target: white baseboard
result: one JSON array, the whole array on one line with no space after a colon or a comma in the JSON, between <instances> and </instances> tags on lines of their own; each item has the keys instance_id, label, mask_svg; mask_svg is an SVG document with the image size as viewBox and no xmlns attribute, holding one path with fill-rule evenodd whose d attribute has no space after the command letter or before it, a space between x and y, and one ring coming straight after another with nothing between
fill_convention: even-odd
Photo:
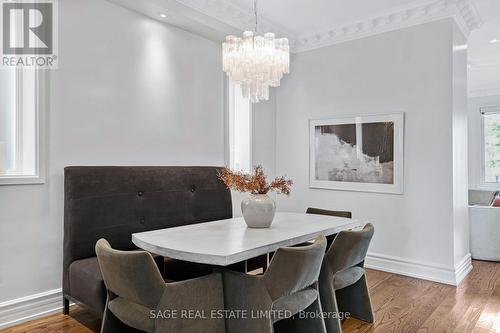
<instances>
[{"instance_id":1,"label":"white baseboard","mask_svg":"<svg viewBox=\"0 0 500 333\"><path fill-rule=\"evenodd\" d=\"M472 262L471 254L469 253L456 265L455 270L456 281L456 285L459 285L472 270L473 269Z\"/></svg>"},{"instance_id":2,"label":"white baseboard","mask_svg":"<svg viewBox=\"0 0 500 333\"><path fill-rule=\"evenodd\" d=\"M368 253L366 258L365 265L368 268L417 278L456 286L463 280L472 269L471 255L469 254L465 256L456 267L449 267L421 262L398 257L373 253Z\"/></svg>"},{"instance_id":3,"label":"white baseboard","mask_svg":"<svg viewBox=\"0 0 500 333\"><path fill-rule=\"evenodd\" d=\"M58 311L62 311L62 289L55 289L48 291L0 303L0 330L5 328L41 317Z\"/></svg>"}]
</instances>

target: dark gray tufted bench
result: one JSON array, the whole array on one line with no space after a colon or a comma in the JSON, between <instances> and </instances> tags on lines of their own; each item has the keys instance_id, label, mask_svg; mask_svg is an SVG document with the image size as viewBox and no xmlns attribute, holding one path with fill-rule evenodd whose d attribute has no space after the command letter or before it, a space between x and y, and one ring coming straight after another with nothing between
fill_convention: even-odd
<instances>
[{"instance_id":1,"label":"dark gray tufted bench","mask_svg":"<svg viewBox=\"0 0 500 333\"><path fill-rule=\"evenodd\" d=\"M70 300L83 305L97 315L102 316L106 298L106 292L94 249L96 241L101 238L107 239L113 248L124 250L136 249L131 240L132 233L224 219L232 217L231 193L217 177L218 167L66 167L65 173L64 245L63 262L63 282L64 312L68 313ZM180 280L211 273L211 267L166 258L164 266L163 258L155 257L161 271L165 267L166 278L173 280Z\"/></svg>"}]
</instances>

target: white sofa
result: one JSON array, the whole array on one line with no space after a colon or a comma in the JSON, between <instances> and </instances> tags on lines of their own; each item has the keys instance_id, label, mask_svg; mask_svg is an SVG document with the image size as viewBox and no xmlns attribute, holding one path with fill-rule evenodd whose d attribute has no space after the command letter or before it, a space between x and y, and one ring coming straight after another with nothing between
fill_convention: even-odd
<instances>
[{"instance_id":1,"label":"white sofa","mask_svg":"<svg viewBox=\"0 0 500 333\"><path fill-rule=\"evenodd\" d=\"M480 206L470 206L469 210L470 220L471 254L473 259L493 261L500 261L500 207Z\"/></svg>"}]
</instances>

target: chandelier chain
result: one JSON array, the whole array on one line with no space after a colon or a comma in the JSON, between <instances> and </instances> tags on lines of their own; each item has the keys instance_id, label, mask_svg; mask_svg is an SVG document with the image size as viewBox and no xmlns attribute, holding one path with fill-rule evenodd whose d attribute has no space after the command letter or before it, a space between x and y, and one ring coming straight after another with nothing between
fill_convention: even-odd
<instances>
[{"instance_id":1,"label":"chandelier chain","mask_svg":"<svg viewBox=\"0 0 500 333\"><path fill-rule=\"evenodd\" d=\"M255 32L258 33L258 13L257 0L254 0L254 6L255 22Z\"/></svg>"}]
</instances>

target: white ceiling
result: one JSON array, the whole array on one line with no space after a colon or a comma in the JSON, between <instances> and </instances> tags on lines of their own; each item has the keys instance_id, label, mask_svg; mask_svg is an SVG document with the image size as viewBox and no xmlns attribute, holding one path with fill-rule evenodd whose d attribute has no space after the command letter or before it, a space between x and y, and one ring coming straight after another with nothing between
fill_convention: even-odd
<instances>
[{"instance_id":1,"label":"white ceiling","mask_svg":"<svg viewBox=\"0 0 500 333\"><path fill-rule=\"evenodd\" d=\"M500 43L491 44L490 41L494 39L500 40L500 0L475 0L475 5L484 23L479 29L472 31L468 41L469 71L469 90L471 96L494 95L500 95Z\"/></svg>"},{"instance_id":2,"label":"white ceiling","mask_svg":"<svg viewBox=\"0 0 500 333\"><path fill-rule=\"evenodd\" d=\"M500 40L500 0L258 0L259 16L259 31L273 31L280 37L289 37L293 52L300 52L397 29L448 17L453 17L462 30L469 38L469 84L472 95L492 94L495 88L500 95L500 43L490 45L489 41L496 38ZM254 30L253 0L109 0L147 15L157 20L173 24L219 42L228 34L239 34L243 30ZM159 18L160 13L168 14L166 18Z\"/></svg>"},{"instance_id":3,"label":"white ceiling","mask_svg":"<svg viewBox=\"0 0 500 333\"><path fill-rule=\"evenodd\" d=\"M285 28L295 34L299 35L313 33L320 30L325 30L329 28L333 25L340 26L346 25L355 22L362 21L369 17L377 16L388 12L392 12L396 9L425 2L429 3L429 1L411 0L258 0L259 13L267 19ZM231 0L232 3L250 12L253 11L253 0Z\"/></svg>"},{"instance_id":4,"label":"white ceiling","mask_svg":"<svg viewBox=\"0 0 500 333\"><path fill-rule=\"evenodd\" d=\"M467 36L480 22L475 7L470 4L472 0L259 0L259 32L274 31L278 36L290 38L293 52L300 52L380 33L444 18L453 17ZM174 24L218 41L222 40L227 33L239 33L243 30L254 29L253 0L109 0L159 19L158 12L165 11L168 17L160 20Z\"/></svg>"}]
</instances>

